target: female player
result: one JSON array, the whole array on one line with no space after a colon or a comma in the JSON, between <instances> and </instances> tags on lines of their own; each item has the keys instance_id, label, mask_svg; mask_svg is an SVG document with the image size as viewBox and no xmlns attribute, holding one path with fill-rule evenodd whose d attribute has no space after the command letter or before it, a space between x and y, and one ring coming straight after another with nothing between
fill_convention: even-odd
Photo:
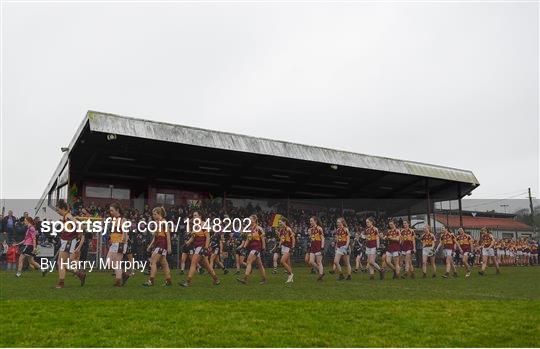
<instances>
[{"instance_id":1,"label":"female player","mask_svg":"<svg viewBox=\"0 0 540 349\"><path fill-rule=\"evenodd\" d=\"M498 240L496 240L494 245L495 253L499 265L505 265L505 258L504 240L502 239Z\"/></svg>"},{"instance_id":2,"label":"female player","mask_svg":"<svg viewBox=\"0 0 540 349\"><path fill-rule=\"evenodd\" d=\"M277 266L279 258L279 244L277 240L276 241L276 236L274 230L270 230L268 235L266 235L266 251L269 253L267 254L273 258L271 258L272 264L272 273L275 274L277 273Z\"/></svg>"},{"instance_id":3,"label":"female player","mask_svg":"<svg viewBox=\"0 0 540 349\"><path fill-rule=\"evenodd\" d=\"M182 248L181 249L182 253L180 256L180 275L184 275L184 274L186 270L186 264L187 260L191 257L189 245L186 245L187 238L184 236L188 234L181 234L184 235L180 238L184 240L181 243Z\"/></svg>"},{"instance_id":4,"label":"female player","mask_svg":"<svg viewBox=\"0 0 540 349\"><path fill-rule=\"evenodd\" d=\"M478 239L479 240L474 240L473 245L475 246L474 248L475 254L474 252L475 257L474 261L474 265L476 265L480 266L481 264L481 249L480 240Z\"/></svg>"},{"instance_id":5,"label":"female player","mask_svg":"<svg viewBox=\"0 0 540 349\"><path fill-rule=\"evenodd\" d=\"M235 260L236 270L235 275L241 274L240 273L241 266L242 267L246 267L245 258L245 249L241 247L245 245L245 240L247 239L247 235L244 231L240 232L239 231L239 235L235 238L236 247L235 248Z\"/></svg>"},{"instance_id":6,"label":"female player","mask_svg":"<svg viewBox=\"0 0 540 349\"><path fill-rule=\"evenodd\" d=\"M254 214L250 216L250 225L248 229L247 238L243 243L242 248L245 248L248 252L245 275L242 279L237 278L237 281L241 283L246 284L252 272L252 265L255 261L261 274L261 279L260 284L265 284L267 280L266 272L262 261L261 254L266 248L265 241L265 233L258 223L258 217Z\"/></svg>"},{"instance_id":7,"label":"female player","mask_svg":"<svg viewBox=\"0 0 540 349\"><path fill-rule=\"evenodd\" d=\"M520 239L517 239L515 243L516 249L516 265L521 266L523 266L523 248L522 243Z\"/></svg>"},{"instance_id":8,"label":"female player","mask_svg":"<svg viewBox=\"0 0 540 349\"><path fill-rule=\"evenodd\" d=\"M222 269L224 274L228 274L228 271L225 266L221 259L221 257L224 252L224 238L222 232L215 231L212 235L210 241L210 246L211 254L209 262L211 266L218 265Z\"/></svg>"},{"instance_id":9,"label":"female player","mask_svg":"<svg viewBox=\"0 0 540 349\"><path fill-rule=\"evenodd\" d=\"M427 224L424 228L424 231L421 237L422 247L422 267L423 277L426 278L427 276L427 263L429 258L432 268L432 277L435 278L436 276L435 251L434 253L435 235L430 231L430 228Z\"/></svg>"},{"instance_id":10,"label":"female player","mask_svg":"<svg viewBox=\"0 0 540 349\"><path fill-rule=\"evenodd\" d=\"M457 278L457 271L455 265L453 261L453 254L456 247L456 240L454 234L448 230L444 225L441 229L441 235L439 245L437 246L436 253L442 245L443 249L443 253L445 258L446 270L445 274L441 277L448 278L451 270L453 271L453 276ZM459 244L457 247L459 248Z\"/></svg>"},{"instance_id":11,"label":"female player","mask_svg":"<svg viewBox=\"0 0 540 349\"><path fill-rule=\"evenodd\" d=\"M358 230L355 235L355 237L353 241L353 248L355 256L355 268L353 271L354 273L358 273L358 271L364 271L366 270L362 264L362 259L364 259L365 255L365 238L362 233Z\"/></svg>"},{"instance_id":12,"label":"female player","mask_svg":"<svg viewBox=\"0 0 540 349\"><path fill-rule=\"evenodd\" d=\"M531 264L533 265L537 265L538 263L538 242L537 242L533 240L530 245L531 253Z\"/></svg>"},{"instance_id":13,"label":"female player","mask_svg":"<svg viewBox=\"0 0 540 349\"><path fill-rule=\"evenodd\" d=\"M60 199L57 204L57 211L62 217L64 228L60 235L60 247L58 253L58 273L59 277L58 282L55 288L59 289L64 287L65 282L66 266L69 271L73 273L79 278L81 286L84 286L86 279L86 274L83 272L71 267L71 263L69 262L77 261L85 238L84 234L75 232L76 223L74 218L69 211L69 208L67 204L64 200Z\"/></svg>"},{"instance_id":14,"label":"female player","mask_svg":"<svg viewBox=\"0 0 540 349\"><path fill-rule=\"evenodd\" d=\"M36 248L36 236L35 223L33 219L29 216L25 217L24 222L27 227L25 238L20 242L14 245L23 245L23 250L19 257L18 263L18 267L16 275L19 278L22 274L22 270L25 260L27 259L30 265L31 265L37 269L42 271L43 276L44 275L43 271L38 263L34 260Z\"/></svg>"},{"instance_id":15,"label":"female player","mask_svg":"<svg viewBox=\"0 0 540 349\"><path fill-rule=\"evenodd\" d=\"M316 269L314 268L313 267L310 262L310 248L311 242L309 238L309 234L308 234L305 252L304 257L304 261L307 265L307 266L311 268L310 271L311 274L315 274L316 273Z\"/></svg>"},{"instance_id":16,"label":"female player","mask_svg":"<svg viewBox=\"0 0 540 349\"><path fill-rule=\"evenodd\" d=\"M290 258L295 246L296 242L295 235L292 230L288 225L288 222L286 218L282 216L279 220L279 233L281 252L281 263L285 269L288 274L288 279L287 277L286 283L293 283L294 275L292 269L291 262Z\"/></svg>"},{"instance_id":17,"label":"female player","mask_svg":"<svg viewBox=\"0 0 540 349\"><path fill-rule=\"evenodd\" d=\"M318 276L317 281L322 281L324 274L325 276L322 261L322 252L324 248L325 240L323 230L319 222L318 217L312 216L309 221L310 226L308 232L310 240L309 257L309 263L314 269L318 271Z\"/></svg>"},{"instance_id":18,"label":"female player","mask_svg":"<svg viewBox=\"0 0 540 349\"><path fill-rule=\"evenodd\" d=\"M214 285L219 285L220 282L214 270L210 264L207 255L208 255L208 251L210 239L210 235L209 230L204 228L204 222L201 216L197 211L192 214L193 218L191 224L192 235L187 244L192 246L193 250L193 254L191 263L187 278L184 282L180 284L183 287L187 287L191 285L192 279L196 273L198 264L200 263L212 277Z\"/></svg>"},{"instance_id":19,"label":"female player","mask_svg":"<svg viewBox=\"0 0 540 349\"><path fill-rule=\"evenodd\" d=\"M336 224L337 228L335 233L336 237L336 246L334 262L335 269L339 272L339 276L338 280L344 280L345 278L343 274L341 264L340 266L340 261L343 260L347 271L347 276L346 280L351 280L351 275L352 269L350 263L349 253L350 235L348 227L346 222L343 217L338 217Z\"/></svg>"},{"instance_id":20,"label":"female player","mask_svg":"<svg viewBox=\"0 0 540 349\"><path fill-rule=\"evenodd\" d=\"M186 236L188 236L188 232L185 232L185 233L181 235L182 240L182 245L181 252L182 250L180 261L180 274L184 276L186 263L188 260L188 258L191 262L191 257L193 253L193 251L190 247L186 242L190 239Z\"/></svg>"},{"instance_id":21,"label":"female player","mask_svg":"<svg viewBox=\"0 0 540 349\"><path fill-rule=\"evenodd\" d=\"M131 264L132 268L128 274L129 278L130 277L135 275L134 264L135 258L133 249L134 235L132 231L131 236L129 232L127 234L127 247L125 255L127 259ZM135 226L135 224L132 225Z\"/></svg>"},{"instance_id":22,"label":"female player","mask_svg":"<svg viewBox=\"0 0 540 349\"><path fill-rule=\"evenodd\" d=\"M272 253L272 257L273 267L272 274L276 274L277 273L278 263L281 257L281 249L280 245L279 240L278 241L274 241L274 243L273 248L269 249L269 252ZM279 230L278 232L278 239L279 237Z\"/></svg>"},{"instance_id":23,"label":"female player","mask_svg":"<svg viewBox=\"0 0 540 349\"><path fill-rule=\"evenodd\" d=\"M459 228L458 233L456 239L458 246L460 247L461 253L462 262L465 268L466 272L465 278L470 276L469 255L474 247L472 237L463 230L463 228Z\"/></svg>"},{"instance_id":24,"label":"female player","mask_svg":"<svg viewBox=\"0 0 540 349\"><path fill-rule=\"evenodd\" d=\"M379 239L379 234L378 230L375 226L375 222L374 218L370 217L366 219L366 226L367 226L365 234L366 238L366 252L368 260L367 260L370 277L370 279L374 280L374 269L378 271L380 276L380 280L384 279L384 269L379 266L376 261L377 250L379 247L380 242Z\"/></svg>"},{"instance_id":25,"label":"female player","mask_svg":"<svg viewBox=\"0 0 540 349\"><path fill-rule=\"evenodd\" d=\"M392 269L394 273L393 278L395 279L400 277L400 252L401 234L400 230L396 228L396 224L394 220L390 219L388 223L389 229L387 232L386 237L388 241L388 248L386 253L387 265Z\"/></svg>"},{"instance_id":26,"label":"female player","mask_svg":"<svg viewBox=\"0 0 540 349\"><path fill-rule=\"evenodd\" d=\"M530 252L529 243L527 238L523 238L522 242L523 250L524 262L524 266L528 266L530 262L529 260L530 258Z\"/></svg>"},{"instance_id":27,"label":"female player","mask_svg":"<svg viewBox=\"0 0 540 349\"><path fill-rule=\"evenodd\" d=\"M404 277L408 275L412 278L415 278L414 269L412 261L412 255L416 253L416 247L415 234L414 230L410 228L408 220L403 220L403 228L401 231L402 244L401 247L402 254L406 258L404 259L405 265L405 273Z\"/></svg>"},{"instance_id":28,"label":"female player","mask_svg":"<svg viewBox=\"0 0 540 349\"><path fill-rule=\"evenodd\" d=\"M505 265L512 265L513 263L513 251L511 250L512 244L511 240L509 239L507 239L504 244L505 252Z\"/></svg>"},{"instance_id":29,"label":"female player","mask_svg":"<svg viewBox=\"0 0 540 349\"><path fill-rule=\"evenodd\" d=\"M479 271L479 275L484 276L485 272L487 266L490 261L494 263L496 268L496 273L500 275L499 265L495 256L493 248L494 242L494 238L488 228L484 227L480 231L481 235L482 255L482 261L481 270Z\"/></svg>"},{"instance_id":30,"label":"female player","mask_svg":"<svg viewBox=\"0 0 540 349\"><path fill-rule=\"evenodd\" d=\"M122 210L119 203L112 203L110 206L109 211L112 218L112 226L110 234L110 244L106 259L106 264L113 267L115 274L115 280L114 287L122 287L129 278L129 273L124 272L121 263L123 261L124 255L127 251L127 242L128 236L127 231L122 230L122 226L125 221L122 215Z\"/></svg>"},{"instance_id":31,"label":"female player","mask_svg":"<svg viewBox=\"0 0 540 349\"><path fill-rule=\"evenodd\" d=\"M171 274L166 255L172 253L170 234L168 230L167 223L165 219L166 213L163 207L155 207L152 211L153 218L157 225L157 230L154 234L153 238L147 249L148 252L152 251L150 261L150 266L151 268L149 278L142 286L154 286L155 278L157 271L157 263L159 262L165 274L165 282L163 286L172 286Z\"/></svg>"}]
</instances>

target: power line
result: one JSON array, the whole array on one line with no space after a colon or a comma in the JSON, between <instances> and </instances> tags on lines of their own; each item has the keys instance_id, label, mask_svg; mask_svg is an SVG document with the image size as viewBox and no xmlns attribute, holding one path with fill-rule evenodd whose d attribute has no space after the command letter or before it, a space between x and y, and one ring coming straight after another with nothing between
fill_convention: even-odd
<instances>
[{"instance_id":1,"label":"power line","mask_svg":"<svg viewBox=\"0 0 540 349\"><path fill-rule=\"evenodd\" d=\"M470 206L468 206L468 208L472 208L482 206L493 204L514 198L520 196L524 194L527 194L527 192L523 192L523 193L516 194L516 195L501 199L500 199L493 201L485 202Z\"/></svg>"},{"instance_id":2,"label":"power line","mask_svg":"<svg viewBox=\"0 0 540 349\"><path fill-rule=\"evenodd\" d=\"M516 195L517 192L519 196L521 192L525 192L525 193L529 190L526 188L524 188L520 190L516 190L508 192L497 194L492 195L492 198L495 199L503 199L508 197L509 196Z\"/></svg>"}]
</instances>

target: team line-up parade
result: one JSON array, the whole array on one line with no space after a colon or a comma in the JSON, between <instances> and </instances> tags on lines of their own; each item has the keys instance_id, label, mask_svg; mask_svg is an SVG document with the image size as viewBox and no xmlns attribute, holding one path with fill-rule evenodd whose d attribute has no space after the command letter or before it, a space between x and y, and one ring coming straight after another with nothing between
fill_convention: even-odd
<instances>
[{"instance_id":1,"label":"team line-up parade","mask_svg":"<svg viewBox=\"0 0 540 349\"><path fill-rule=\"evenodd\" d=\"M442 254L444 269L443 278L458 277L458 270L463 268L465 277L470 277L473 267L478 266L478 275L485 276L489 266L493 266L497 275L501 272L501 266L521 266L538 265L538 242L528 238L516 239L496 239L488 228L481 228L477 241L460 227L455 232L443 226L437 237L426 224L418 234L406 219L385 218L384 225L379 218L367 217L352 230L345 217L338 215L332 223L332 239L317 216L305 217L306 222L292 222L283 215L275 215L276 224L274 229L265 229L259 214L251 214L248 219L249 225L237 233L230 233L200 223L185 229L178 255L180 272L184 276L180 286L189 287L196 275L209 274L214 285L220 285L220 280L216 271L221 269L224 276L230 272L226 260L234 260L236 280L239 284L248 284L255 268L260 275L259 284L268 283L266 268L270 267L275 274L281 265L286 275L284 283L293 283L296 264L292 262L291 255L296 251L300 235L294 229L304 229L307 242L304 261L310 267L315 281L322 282L327 272L336 275L339 281L351 281L353 273L367 272L370 280L390 278L415 278L417 274L413 260L416 255L417 265L421 265L421 276L425 278L437 276L436 256ZM123 287L134 274L134 270L125 270L120 262L134 260L133 244L135 239L130 233L118 228L125 219L120 203L111 203L108 209L111 219L117 222L109 232L105 260L114 272L114 287ZM81 251L86 239L84 233L64 230L59 235L59 244L55 258L58 279L55 288L64 288L68 271L76 276L83 287L87 281L89 273L78 266L81 259ZM141 285L149 288L155 285L159 268L164 275L163 287L173 285L172 274L168 259L173 251L171 233L165 224L158 224L160 228L151 235L144 247L149 267L148 280ZM39 270L45 276L54 269L44 268L36 256L37 241L36 222L27 215L24 219L26 230L23 240L12 244L20 248L16 276L21 278L25 266ZM63 222L80 220L85 217L75 217L67 203L60 199L55 207ZM163 207L159 206L152 209L150 219L158 223L166 221L167 213ZM188 216L195 222L205 222L203 210L192 209ZM330 244L333 254L331 269L327 271L324 264ZM385 226L379 230L378 225Z\"/></svg>"}]
</instances>

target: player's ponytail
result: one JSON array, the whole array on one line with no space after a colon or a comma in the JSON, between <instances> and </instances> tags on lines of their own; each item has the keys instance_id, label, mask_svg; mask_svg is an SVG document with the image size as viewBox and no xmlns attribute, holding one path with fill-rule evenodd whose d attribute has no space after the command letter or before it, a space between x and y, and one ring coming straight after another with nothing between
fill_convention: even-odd
<instances>
[{"instance_id":1,"label":"player's ponytail","mask_svg":"<svg viewBox=\"0 0 540 349\"><path fill-rule=\"evenodd\" d=\"M166 214L166 213L163 207L159 206L157 207L156 207L152 210L152 214L153 213L157 214L162 217L160 218L165 218Z\"/></svg>"},{"instance_id":2,"label":"player's ponytail","mask_svg":"<svg viewBox=\"0 0 540 349\"><path fill-rule=\"evenodd\" d=\"M29 225L34 226L35 226L35 222L34 219L28 216L28 217L25 218L25 219L28 223Z\"/></svg>"}]
</instances>

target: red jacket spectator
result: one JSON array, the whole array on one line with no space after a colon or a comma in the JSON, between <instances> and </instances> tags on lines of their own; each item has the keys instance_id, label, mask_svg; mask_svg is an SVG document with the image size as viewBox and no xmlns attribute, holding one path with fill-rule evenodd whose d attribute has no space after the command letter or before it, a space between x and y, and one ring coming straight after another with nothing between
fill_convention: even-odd
<instances>
[{"instance_id":1,"label":"red jacket spectator","mask_svg":"<svg viewBox=\"0 0 540 349\"><path fill-rule=\"evenodd\" d=\"M18 246L13 246L13 245L8 248L7 255L6 259L7 263L16 263L18 258L19 250Z\"/></svg>"}]
</instances>

